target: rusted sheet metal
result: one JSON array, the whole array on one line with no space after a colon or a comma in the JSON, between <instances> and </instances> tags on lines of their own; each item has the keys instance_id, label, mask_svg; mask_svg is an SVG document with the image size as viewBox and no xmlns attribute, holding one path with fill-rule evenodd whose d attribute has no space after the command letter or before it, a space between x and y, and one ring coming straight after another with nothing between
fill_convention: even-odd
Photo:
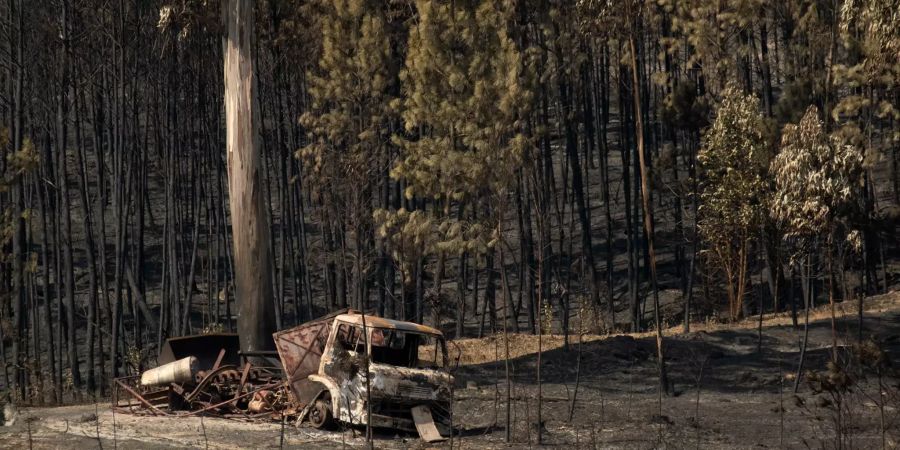
<instances>
[{"instance_id":1,"label":"rusted sheet metal","mask_svg":"<svg viewBox=\"0 0 900 450\"><path fill-rule=\"evenodd\" d=\"M281 359L285 376L285 383L289 386L295 408L301 408L306 406L305 384L308 377L318 372L322 356L326 346L326 342L330 328L329 322L322 321L300 326L290 330L275 334L275 345Z\"/></svg>"},{"instance_id":2,"label":"rusted sheet metal","mask_svg":"<svg viewBox=\"0 0 900 450\"><path fill-rule=\"evenodd\" d=\"M244 387L248 378L249 373L252 367L252 366L248 361L245 365L242 371L237 393L239 394L243 393Z\"/></svg>"},{"instance_id":3,"label":"rusted sheet metal","mask_svg":"<svg viewBox=\"0 0 900 450\"><path fill-rule=\"evenodd\" d=\"M113 406L123 408L145 407L143 402L147 402L154 406L161 408L167 407L170 400L170 388L166 387L141 387L139 376L130 376L116 379L113 385L113 390L112 394ZM126 387L139 394L140 398L135 397Z\"/></svg>"},{"instance_id":4,"label":"rusted sheet metal","mask_svg":"<svg viewBox=\"0 0 900 450\"><path fill-rule=\"evenodd\" d=\"M291 381L306 377L317 372L325 349L330 328L330 322L313 322L274 334L277 350L282 363L286 378Z\"/></svg>"}]
</instances>

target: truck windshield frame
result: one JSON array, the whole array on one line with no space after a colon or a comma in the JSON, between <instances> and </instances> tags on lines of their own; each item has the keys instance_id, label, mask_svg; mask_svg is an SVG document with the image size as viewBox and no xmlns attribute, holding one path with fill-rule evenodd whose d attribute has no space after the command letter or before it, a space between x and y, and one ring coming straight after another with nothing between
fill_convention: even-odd
<instances>
[{"instance_id":1,"label":"truck windshield frame","mask_svg":"<svg viewBox=\"0 0 900 450\"><path fill-rule=\"evenodd\" d=\"M410 368L446 370L448 365L448 358L445 340L442 335L392 328L367 326L368 334L368 343L367 354L373 363ZM336 344L348 351L358 353L365 345L361 325L347 322L339 321L336 337Z\"/></svg>"}]
</instances>

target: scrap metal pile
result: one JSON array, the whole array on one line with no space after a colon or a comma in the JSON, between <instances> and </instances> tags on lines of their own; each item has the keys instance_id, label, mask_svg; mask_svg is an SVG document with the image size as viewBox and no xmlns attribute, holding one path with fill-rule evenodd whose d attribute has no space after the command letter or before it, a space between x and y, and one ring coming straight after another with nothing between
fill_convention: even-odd
<instances>
[{"instance_id":1,"label":"scrap metal pile","mask_svg":"<svg viewBox=\"0 0 900 450\"><path fill-rule=\"evenodd\" d=\"M116 378L113 393L113 405L118 411L139 414L188 416L202 414L233 418L265 418L293 414L287 401L287 394L282 381L281 368L259 364L260 358L252 362L240 354L237 334L213 334L168 339L159 358L160 366L146 371L139 376Z\"/></svg>"},{"instance_id":2,"label":"scrap metal pile","mask_svg":"<svg viewBox=\"0 0 900 450\"><path fill-rule=\"evenodd\" d=\"M429 442L443 440L439 425L448 434L451 420L451 389L454 379L447 371L446 344L440 331L426 326L365 315L357 311L345 310L273 334L276 352L241 352L238 335L225 333L171 338L164 344L158 359L160 365L139 375L115 379L112 406L121 412L167 416L209 415L228 418L292 420L298 424L306 420L315 428L328 428L337 423L353 426L365 425L414 431Z\"/></svg>"}]
</instances>

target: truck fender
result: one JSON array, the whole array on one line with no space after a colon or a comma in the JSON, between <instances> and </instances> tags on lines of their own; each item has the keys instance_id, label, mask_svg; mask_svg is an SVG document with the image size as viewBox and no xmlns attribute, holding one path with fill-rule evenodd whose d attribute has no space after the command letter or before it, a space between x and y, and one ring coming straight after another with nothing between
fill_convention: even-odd
<instances>
[{"instance_id":1,"label":"truck fender","mask_svg":"<svg viewBox=\"0 0 900 450\"><path fill-rule=\"evenodd\" d=\"M336 382L326 377L318 375L309 375L307 379L322 384L329 392L331 397L332 407L332 416L336 418L340 418L340 390Z\"/></svg>"}]
</instances>

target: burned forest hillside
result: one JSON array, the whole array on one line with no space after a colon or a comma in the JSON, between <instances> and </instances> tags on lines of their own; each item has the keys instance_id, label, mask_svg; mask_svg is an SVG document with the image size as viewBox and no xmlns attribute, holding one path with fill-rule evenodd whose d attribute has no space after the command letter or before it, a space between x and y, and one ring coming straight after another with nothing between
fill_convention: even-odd
<instances>
[{"instance_id":1,"label":"burned forest hillside","mask_svg":"<svg viewBox=\"0 0 900 450\"><path fill-rule=\"evenodd\" d=\"M506 441L541 443L543 422L574 414L557 404L543 417L542 381L568 369L564 393L554 380L549 403L568 396L569 381L605 389L594 368L582 367L582 342L620 334L638 340L640 386L663 397L679 395L691 373L685 333L709 330L740 335L744 346L781 352L781 359L749 358L758 367L804 379L793 390L822 389L827 370L895 377L887 363L893 326L864 326L869 300L896 289L900 272L900 2L896 0L577 0L7 0L0 3L0 389L11 403L34 406L68 404L110 396L114 379L152 369L167 338L237 331L244 350L266 347L270 334L345 308L435 327L458 349L500 342L489 363L456 359L458 388L481 408L489 395L465 384L490 385L502 378L529 389L497 388L500 423L506 420ZM517 433L507 411L520 394L529 424ZM541 373L545 340L553 343L549 372ZM503 336L538 345L511 351ZM576 390L578 396L603 402L602 393Z\"/></svg>"}]
</instances>

